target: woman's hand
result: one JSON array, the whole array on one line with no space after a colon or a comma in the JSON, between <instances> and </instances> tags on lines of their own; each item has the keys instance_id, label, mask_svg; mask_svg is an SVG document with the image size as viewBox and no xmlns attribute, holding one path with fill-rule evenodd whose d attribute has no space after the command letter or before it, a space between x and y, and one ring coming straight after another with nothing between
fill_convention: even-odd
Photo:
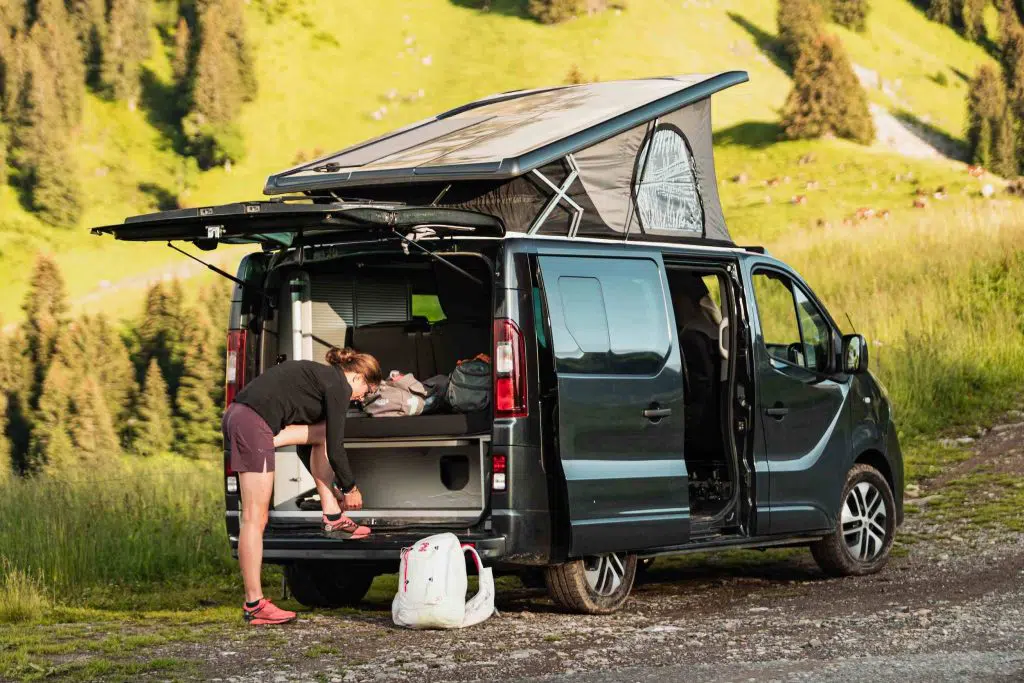
<instances>
[{"instance_id":1,"label":"woman's hand","mask_svg":"<svg viewBox=\"0 0 1024 683\"><path fill-rule=\"evenodd\" d=\"M358 510L363 507L363 503L361 493L357 487L353 487L349 492L343 494L344 500L344 506L346 510Z\"/></svg>"}]
</instances>

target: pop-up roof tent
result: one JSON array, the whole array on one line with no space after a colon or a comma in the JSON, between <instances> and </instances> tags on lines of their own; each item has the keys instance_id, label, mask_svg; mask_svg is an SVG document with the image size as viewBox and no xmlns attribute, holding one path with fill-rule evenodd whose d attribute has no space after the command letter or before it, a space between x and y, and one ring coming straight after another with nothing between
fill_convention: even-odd
<instances>
[{"instance_id":1,"label":"pop-up roof tent","mask_svg":"<svg viewBox=\"0 0 1024 683\"><path fill-rule=\"evenodd\" d=\"M731 244L719 199L713 158L710 95L748 79L746 72L734 72L600 83L507 93L486 98L375 139L271 176L264 190L268 195L289 192L321 193L348 200L371 199L476 211L501 218L506 231L635 240L698 240Z\"/></svg>"},{"instance_id":2,"label":"pop-up roof tent","mask_svg":"<svg viewBox=\"0 0 1024 683\"><path fill-rule=\"evenodd\" d=\"M684 241L731 245L719 199L713 159L710 95L747 80L746 72L733 71L724 73L609 82L514 92L491 96L342 151L270 176L263 192L270 195L292 195L263 201L176 210L128 218L122 225L94 228L93 234L112 233L118 240L188 240L209 249L219 242L261 242L273 247L338 239L338 234L378 230L405 232L426 226L439 234L501 235L508 232L628 240Z\"/></svg>"}]
</instances>

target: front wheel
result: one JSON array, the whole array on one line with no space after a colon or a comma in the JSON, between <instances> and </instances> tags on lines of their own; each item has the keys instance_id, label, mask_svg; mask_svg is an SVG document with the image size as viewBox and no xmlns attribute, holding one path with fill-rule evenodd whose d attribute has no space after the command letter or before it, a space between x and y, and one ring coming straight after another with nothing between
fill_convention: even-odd
<instances>
[{"instance_id":1,"label":"front wheel","mask_svg":"<svg viewBox=\"0 0 1024 683\"><path fill-rule=\"evenodd\" d=\"M833 533L811 545L812 554L822 571L832 576L866 575L877 572L885 566L889 557L895 534L896 506L890 485L877 469L865 464L857 464L849 471L843 493L838 525Z\"/></svg>"},{"instance_id":2,"label":"front wheel","mask_svg":"<svg viewBox=\"0 0 1024 683\"><path fill-rule=\"evenodd\" d=\"M353 606L359 603L367 593L377 573L368 568L341 562L321 561L294 562L285 567L285 576L290 592L299 603L307 607L331 608Z\"/></svg>"},{"instance_id":3,"label":"front wheel","mask_svg":"<svg viewBox=\"0 0 1024 683\"><path fill-rule=\"evenodd\" d=\"M545 568L545 577L549 594L558 606L571 612L587 614L608 614L618 610L630 594L637 573L637 556L631 553L610 553L602 555L585 557Z\"/></svg>"}]
</instances>

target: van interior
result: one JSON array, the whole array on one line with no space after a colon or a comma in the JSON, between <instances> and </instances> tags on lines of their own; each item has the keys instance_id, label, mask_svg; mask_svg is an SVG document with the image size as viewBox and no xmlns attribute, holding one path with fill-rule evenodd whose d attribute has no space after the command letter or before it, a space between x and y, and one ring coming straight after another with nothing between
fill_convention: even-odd
<instances>
[{"instance_id":1,"label":"van interior","mask_svg":"<svg viewBox=\"0 0 1024 683\"><path fill-rule=\"evenodd\" d=\"M738 475L728 416L730 408L729 319L733 304L729 295L728 282L725 273L669 268L667 275L680 345L684 377L685 413L684 455L689 477L689 500L695 533L700 533L702 524L710 532L720 529L728 521L736 500Z\"/></svg>"},{"instance_id":2,"label":"van interior","mask_svg":"<svg viewBox=\"0 0 1024 683\"><path fill-rule=\"evenodd\" d=\"M489 256L482 253L446 253L443 261L418 254L375 250L334 259L327 249L307 251L302 263L281 263L269 273L266 288L271 294L271 310L264 316L260 355L263 368L290 358L322 361L329 346L350 346L377 358L386 377L391 371L414 374L420 380L450 373L460 360L491 352L493 267ZM445 413L403 417L373 418L351 409L346 424L347 454L368 508L350 515L360 521L382 527L433 524L464 527L479 520L484 508L484 465L490 437L491 411L465 414ZM308 448L278 449L272 524L306 524L319 518L320 504L308 466Z\"/></svg>"}]
</instances>

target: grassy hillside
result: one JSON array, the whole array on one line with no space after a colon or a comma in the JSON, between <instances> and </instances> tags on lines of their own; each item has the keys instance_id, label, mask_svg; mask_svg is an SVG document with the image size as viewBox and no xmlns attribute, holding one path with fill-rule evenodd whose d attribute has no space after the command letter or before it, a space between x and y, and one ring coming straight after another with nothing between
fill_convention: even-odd
<instances>
[{"instance_id":1,"label":"grassy hillside","mask_svg":"<svg viewBox=\"0 0 1024 683\"><path fill-rule=\"evenodd\" d=\"M750 71L752 81L717 98L718 161L723 180L748 168L764 171L759 179L792 172L771 170L811 152L823 162L809 171L827 192L829 209L811 203L796 210L783 206L791 187L775 187L769 207L756 187L738 187L725 190L726 208L734 232L746 239L768 242L794 222L824 212L836 219L863 204L909 205L905 193L889 186L888 176L911 171L935 184L961 183L961 172L945 164L914 162L838 142L775 145L777 112L789 88L789 79L773 49L775 2L678 3L667 0L634 0L626 12L613 11L550 28L523 17L519 0L494 0L490 13L475 9L469 0L436 0L339 3L328 0L253 0L248 9L249 30L261 86L256 100L246 108L240 122L248 144L248 157L231 168L201 172L181 154L170 117L174 96L170 83L169 45L175 3L157 0L154 10L153 54L145 65L143 104L136 110L89 95L82 129L71 148L85 187L87 209L81 227L70 231L44 227L22 210L12 189L0 189L0 263L7 276L8 295L0 305L0 317L17 321L28 269L37 250L55 251L77 306L121 315L134 312L140 283L174 273L182 259L160 245L119 245L89 236L84 228L174 204L195 205L258 197L265 176L319 150L330 151L491 92L562 82L573 65L588 78L607 79L740 68ZM876 2L866 35L840 31L856 63L878 73L880 86L871 99L925 122L943 135L959 139L963 130L965 78L989 57L982 48L929 21L907 0ZM238 251L218 257L226 265L237 259ZM387 107L378 121L370 114Z\"/></svg>"}]
</instances>

